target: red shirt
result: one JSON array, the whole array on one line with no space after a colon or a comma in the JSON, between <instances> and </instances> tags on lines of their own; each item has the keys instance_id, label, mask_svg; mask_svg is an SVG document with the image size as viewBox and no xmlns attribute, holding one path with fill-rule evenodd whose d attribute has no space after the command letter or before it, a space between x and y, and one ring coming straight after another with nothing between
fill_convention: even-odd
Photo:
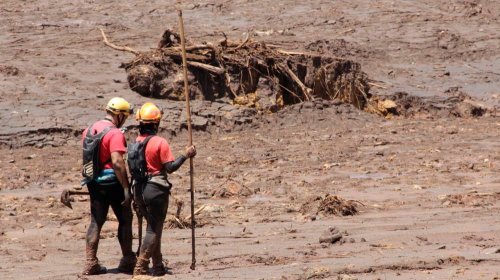
<instances>
[{"instance_id":1,"label":"red shirt","mask_svg":"<svg viewBox=\"0 0 500 280\"><path fill-rule=\"evenodd\" d=\"M163 164L175 160L175 158L166 139L159 136L154 136L148 141L146 148L145 153L147 165L147 171L152 175L156 175L160 173L163 168ZM137 142L141 142L149 135L145 134L146 135L139 135L136 139Z\"/></svg>"},{"instance_id":2,"label":"red shirt","mask_svg":"<svg viewBox=\"0 0 500 280\"><path fill-rule=\"evenodd\" d=\"M100 168L105 169L109 169L113 168L111 160L111 152L119 152L123 154L127 152L127 147L125 138L123 134L111 121L105 120L101 120L96 122L95 122L92 128L93 130L93 135L102 131L109 126L113 127L103 138L100 144L99 159L101 164ZM87 132L88 128L86 128L83 133L83 139Z\"/></svg>"}]
</instances>

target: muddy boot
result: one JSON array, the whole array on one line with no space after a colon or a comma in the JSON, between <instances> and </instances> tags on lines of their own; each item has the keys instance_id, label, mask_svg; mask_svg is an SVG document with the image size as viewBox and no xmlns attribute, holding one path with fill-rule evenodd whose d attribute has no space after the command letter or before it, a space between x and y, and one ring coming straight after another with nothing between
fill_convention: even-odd
<instances>
[{"instance_id":1,"label":"muddy boot","mask_svg":"<svg viewBox=\"0 0 500 280\"><path fill-rule=\"evenodd\" d=\"M96 256L97 252L97 243L92 243L94 244L87 244L86 249L86 264L82 273L84 275L94 275L103 274L107 272L107 269L103 266L100 265Z\"/></svg>"},{"instance_id":2,"label":"muddy boot","mask_svg":"<svg viewBox=\"0 0 500 280\"><path fill-rule=\"evenodd\" d=\"M120 261L120 263L117 270L123 273L131 273L134 271L134 267L136 266L137 259L135 255L136 254L130 254L132 255L124 256Z\"/></svg>"},{"instance_id":3,"label":"muddy boot","mask_svg":"<svg viewBox=\"0 0 500 280\"><path fill-rule=\"evenodd\" d=\"M164 264L162 263L160 263L153 266L152 275L155 276L164 276L166 274L166 270Z\"/></svg>"},{"instance_id":4,"label":"muddy boot","mask_svg":"<svg viewBox=\"0 0 500 280\"><path fill-rule=\"evenodd\" d=\"M133 275L146 275L148 274L149 266L149 259L141 258L143 257L138 257L137 260L137 262L133 271Z\"/></svg>"},{"instance_id":5,"label":"muddy boot","mask_svg":"<svg viewBox=\"0 0 500 280\"><path fill-rule=\"evenodd\" d=\"M85 267L82 273L84 275L92 275L105 274L107 271L107 269L99 264L97 258L94 260L87 260Z\"/></svg>"},{"instance_id":6,"label":"muddy boot","mask_svg":"<svg viewBox=\"0 0 500 280\"><path fill-rule=\"evenodd\" d=\"M166 271L161 252L160 253L161 248L158 245L160 244L158 244L153 255L152 258L152 275L155 276L162 276L166 274Z\"/></svg>"}]
</instances>

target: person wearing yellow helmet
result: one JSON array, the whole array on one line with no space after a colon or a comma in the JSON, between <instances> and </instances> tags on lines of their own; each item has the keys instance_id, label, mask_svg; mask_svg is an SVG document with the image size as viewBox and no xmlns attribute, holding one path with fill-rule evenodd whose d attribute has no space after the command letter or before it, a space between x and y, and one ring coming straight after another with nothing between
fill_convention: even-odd
<instances>
[{"instance_id":1,"label":"person wearing yellow helmet","mask_svg":"<svg viewBox=\"0 0 500 280\"><path fill-rule=\"evenodd\" d=\"M163 111L153 103L148 102L144 104L136 114L136 119L139 123L139 135L134 143L129 146L128 151L128 160L129 170L134 181L133 187L134 191L134 198L147 222L147 228L134 271L134 275L143 275L148 273L149 267L149 260L152 259L153 271L153 275L159 276L165 274L165 268L162 260L161 247L161 239L163 226L166 216L170 191L172 186L168 179L168 174L174 172L184 163L186 159L196 155L196 150L194 146L187 147L184 154L179 156L176 160L171 150L167 140L157 135L158 130Z\"/></svg>"},{"instance_id":2,"label":"person wearing yellow helmet","mask_svg":"<svg viewBox=\"0 0 500 280\"><path fill-rule=\"evenodd\" d=\"M84 178L81 184L86 184L90 193L91 222L88 228L86 238L86 263L83 271L83 275L92 275L106 273L106 268L99 264L97 254L100 233L110 207L110 205L119 223L118 230L118 238L122 253L122 258L118 267L121 272L132 272L136 262L136 257L132 250L132 223L131 196L126 168L123 155L127 152L127 146L125 138L120 129L133 111L132 107L124 98L114 97L107 104L105 118L94 123L83 131L83 167L82 174Z\"/></svg>"}]
</instances>

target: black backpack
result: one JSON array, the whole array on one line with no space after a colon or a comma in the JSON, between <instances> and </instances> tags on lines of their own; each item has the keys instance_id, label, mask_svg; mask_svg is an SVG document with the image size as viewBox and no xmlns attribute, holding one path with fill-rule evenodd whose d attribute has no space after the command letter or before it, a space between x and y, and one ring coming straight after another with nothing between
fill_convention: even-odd
<instances>
[{"instance_id":1,"label":"black backpack","mask_svg":"<svg viewBox=\"0 0 500 280\"><path fill-rule=\"evenodd\" d=\"M154 135L147 136L142 142L136 142L129 145L128 150L127 163L128 161L129 170L133 179L138 183L145 183L148 181L149 177L147 173L147 165L145 153L147 144Z\"/></svg>"},{"instance_id":2,"label":"black backpack","mask_svg":"<svg viewBox=\"0 0 500 280\"><path fill-rule=\"evenodd\" d=\"M94 180L101 172L99 156L100 146L102 139L114 126L109 126L99 133L92 135L92 125L88 129L84 139L83 140L83 161L82 176L89 181Z\"/></svg>"}]
</instances>

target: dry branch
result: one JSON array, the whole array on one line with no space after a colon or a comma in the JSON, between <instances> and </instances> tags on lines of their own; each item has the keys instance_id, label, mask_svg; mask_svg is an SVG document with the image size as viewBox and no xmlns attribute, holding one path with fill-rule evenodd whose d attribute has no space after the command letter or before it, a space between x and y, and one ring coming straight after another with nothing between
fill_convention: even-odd
<instances>
[{"instance_id":1,"label":"dry branch","mask_svg":"<svg viewBox=\"0 0 500 280\"><path fill-rule=\"evenodd\" d=\"M292 79L300 88L307 101L309 101L313 98L311 98L311 94L312 90L304 85L300 79L296 76L286 63L283 64L282 68Z\"/></svg>"},{"instance_id":2,"label":"dry branch","mask_svg":"<svg viewBox=\"0 0 500 280\"><path fill-rule=\"evenodd\" d=\"M226 70L222 68L206 64L198 62L192 61L188 61L187 64L194 67L200 68L217 75L222 75L226 73Z\"/></svg>"},{"instance_id":3,"label":"dry branch","mask_svg":"<svg viewBox=\"0 0 500 280\"><path fill-rule=\"evenodd\" d=\"M199 214L199 213L207 206L203 205L201 207L197 209L194 213L195 216ZM190 215L185 218L186 221L191 219L192 216Z\"/></svg>"},{"instance_id":4,"label":"dry branch","mask_svg":"<svg viewBox=\"0 0 500 280\"><path fill-rule=\"evenodd\" d=\"M110 43L103 29L101 28L99 28L101 32L103 39L104 43L108 46L116 50L129 52L134 54L139 56L140 52L133 49L129 47L125 46L118 46L112 43Z\"/></svg>"},{"instance_id":5,"label":"dry branch","mask_svg":"<svg viewBox=\"0 0 500 280\"><path fill-rule=\"evenodd\" d=\"M234 51L235 51L241 48L249 41L250 37L250 32L247 32L247 35L244 41L240 44L231 50Z\"/></svg>"}]
</instances>

